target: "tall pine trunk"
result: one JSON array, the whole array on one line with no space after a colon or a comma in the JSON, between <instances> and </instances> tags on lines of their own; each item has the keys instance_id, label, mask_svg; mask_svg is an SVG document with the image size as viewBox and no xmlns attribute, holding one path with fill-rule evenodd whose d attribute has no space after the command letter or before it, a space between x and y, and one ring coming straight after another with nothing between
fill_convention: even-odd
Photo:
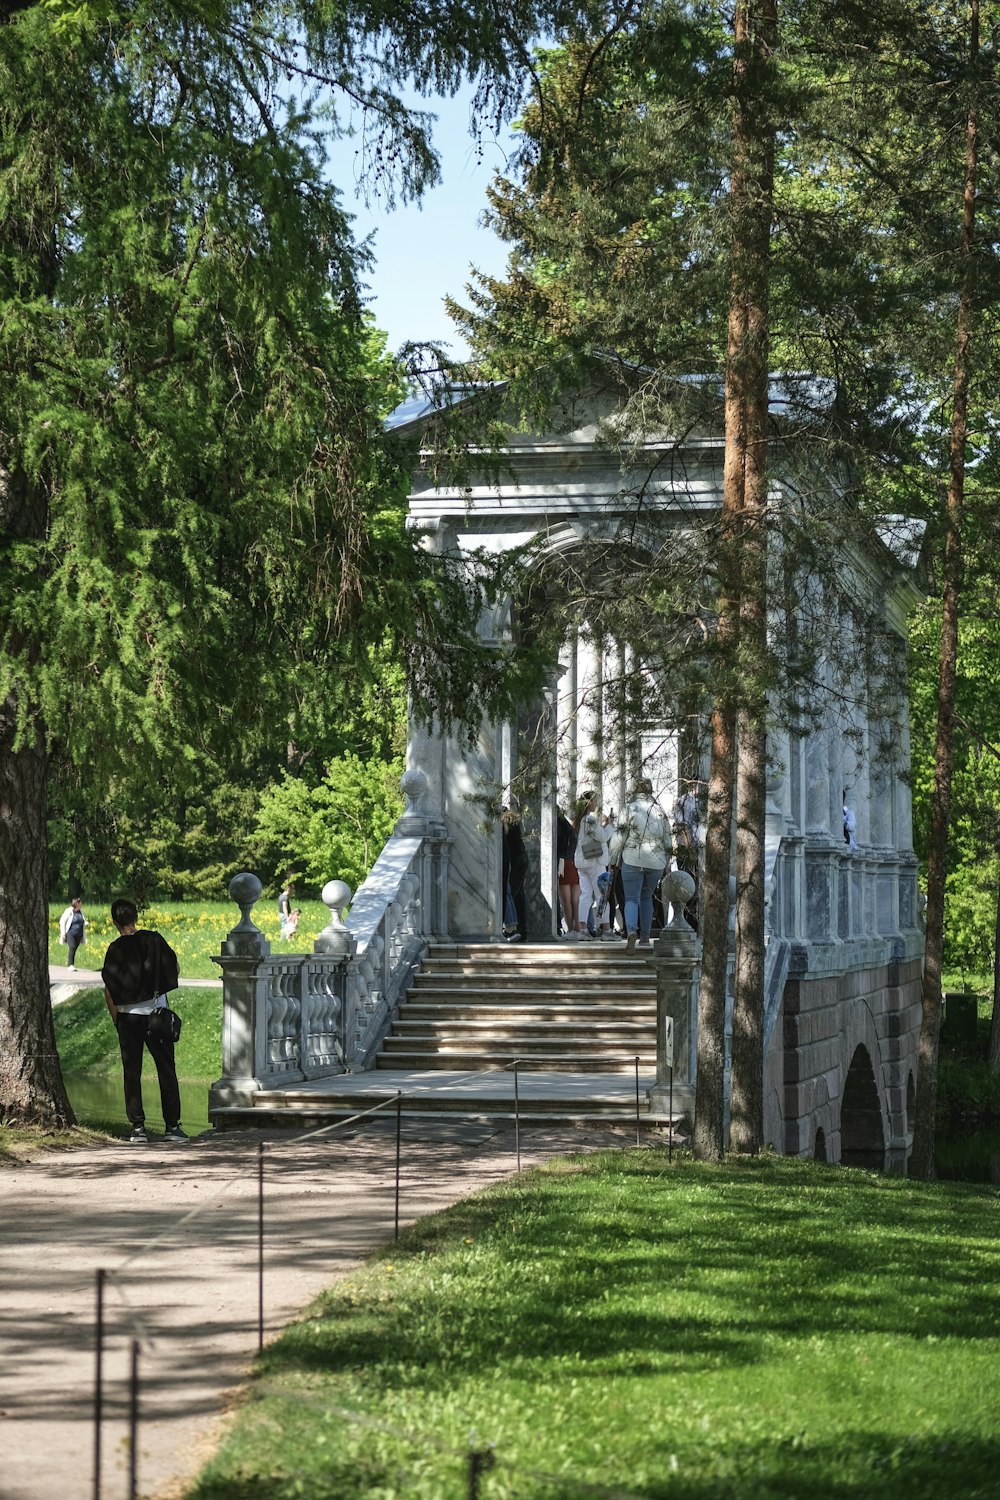
<instances>
[{"instance_id":1,"label":"tall pine trunk","mask_svg":"<svg viewBox=\"0 0 1000 1500\"><path fill-rule=\"evenodd\" d=\"M712 715L711 764L708 785L703 884L699 897L699 922L702 941L702 957L698 1002L697 1065L692 1149L696 1160L718 1161L724 1150L724 1046L728 944L729 887L735 753L735 711L729 702L717 705ZM720 609L719 632L736 609L735 601L723 601L727 605L725 616Z\"/></svg>"},{"instance_id":2,"label":"tall pine trunk","mask_svg":"<svg viewBox=\"0 0 1000 1500\"><path fill-rule=\"evenodd\" d=\"M767 492L770 243L773 205L774 127L765 71L776 41L777 13L775 0L764 0L741 18L747 34L736 36L746 55L743 83L745 92L734 135L740 182L741 221L738 225L738 268L746 310L746 333L740 382L745 408L746 445L740 537L740 649L742 696L738 719L738 753L736 860L736 934L730 1111L732 1149L745 1155L760 1152L763 1141L764 929L764 837L766 812Z\"/></svg>"},{"instance_id":3,"label":"tall pine trunk","mask_svg":"<svg viewBox=\"0 0 1000 1500\"><path fill-rule=\"evenodd\" d=\"M727 338L724 490L720 546L720 589L716 646L719 658L717 698L713 714L702 919L703 952L698 1017L698 1062L693 1149L699 1160L717 1159L723 1151L725 990L734 788L739 777L737 848L737 962L733 1028L732 1127L736 1150L757 1151L762 1137L763 919L763 835L765 806L766 704L760 675L766 641L766 443L768 395L768 302L773 146L762 68L774 47L776 0L740 0L735 14L734 51L733 167L730 189L732 237ZM747 652L753 676L749 698L738 706L743 663Z\"/></svg>"},{"instance_id":4,"label":"tall pine trunk","mask_svg":"<svg viewBox=\"0 0 1000 1500\"><path fill-rule=\"evenodd\" d=\"M945 898L952 777L958 632L963 569L962 533L973 310L973 246L976 216L978 149L977 117L974 99L967 112L961 249L962 271L957 323L957 338L950 445L950 477L946 500L938 702L928 858L926 924L921 1023L917 1057L916 1116L910 1175L926 1179L933 1178L938 1055L942 1000L941 989ZM979 56L979 0L970 0L970 63L974 68Z\"/></svg>"}]
</instances>

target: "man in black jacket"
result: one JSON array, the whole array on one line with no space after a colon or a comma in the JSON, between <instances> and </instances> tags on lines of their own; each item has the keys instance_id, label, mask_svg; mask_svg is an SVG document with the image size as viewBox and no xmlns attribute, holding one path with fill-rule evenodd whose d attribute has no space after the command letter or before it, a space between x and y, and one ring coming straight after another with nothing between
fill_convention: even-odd
<instances>
[{"instance_id":1,"label":"man in black jacket","mask_svg":"<svg viewBox=\"0 0 1000 1500\"><path fill-rule=\"evenodd\" d=\"M121 936L108 946L102 973L107 1007L117 1030L123 1066L126 1113L132 1125L131 1144L148 1144L142 1098L141 1077L144 1047L148 1048L157 1069L166 1142L183 1142L188 1138L180 1126L180 1098L174 1060L174 1041L150 1031L149 1022L154 1009L166 1005L166 992L177 987L179 972L176 954L157 931L136 929L138 913L134 902L116 899L111 908L111 920Z\"/></svg>"}]
</instances>

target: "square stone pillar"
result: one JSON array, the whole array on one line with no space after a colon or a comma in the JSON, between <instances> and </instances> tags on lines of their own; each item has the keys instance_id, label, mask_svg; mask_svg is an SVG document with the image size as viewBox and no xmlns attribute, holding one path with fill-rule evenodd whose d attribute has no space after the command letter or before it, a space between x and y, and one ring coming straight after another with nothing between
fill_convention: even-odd
<instances>
[{"instance_id":1,"label":"square stone pillar","mask_svg":"<svg viewBox=\"0 0 1000 1500\"><path fill-rule=\"evenodd\" d=\"M700 940L683 916L684 905L693 891L694 881L685 871L674 871L664 880L664 895L671 905L672 921L660 931L649 961L655 967L657 983L657 1053L656 1082L648 1092L651 1115L668 1117L672 1102L674 1118L684 1115L693 1119L697 1049L697 1003L701 950Z\"/></svg>"}]
</instances>

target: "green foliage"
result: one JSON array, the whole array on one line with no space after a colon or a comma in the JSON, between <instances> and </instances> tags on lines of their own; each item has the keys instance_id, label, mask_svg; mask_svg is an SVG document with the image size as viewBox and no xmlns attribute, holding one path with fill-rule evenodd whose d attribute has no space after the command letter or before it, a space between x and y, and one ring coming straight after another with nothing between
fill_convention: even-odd
<instances>
[{"instance_id":1,"label":"green foliage","mask_svg":"<svg viewBox=\"0 0 1000 1500\"><path fill-rule=\"evenodd\" d=\"M938 1494L989 1495L998 1457L991 1372L997 1358L1000 1270L991 1191L928 1185L795 1161L727 1161L715 1169L666 1160L660 1149L553 1163L414 1226L392 1247L328 1292L263 1355L260 1387L191 1492L192 1500L234 1500L262 1488L272 1497L418 1496L442 1500L468 1494L467 1453L487 1448L495 1458L482 1492L499 1497L568 1497L594 1492L693 1497L877 1494L891 1500L932 1500Z\"/></svg>"},{"instance_id":2,"label":"green foliage","mask_svg":"<svg viewBox=\"0 0 1000 1500\"><path fill-rule=\"evenodd\" d=\"M115 1030L106 1007L103 990L98 987L82 990L73 998L55 1007L53 1013L57 1048L64 1073L116 1077L120 1076L121 1062ZM188 1079L215 1079L219 1075L221 1051L222 988L183 987L171 999L183 1022L181 1038L176 1048L176 1064L179 1076Z\"/></svg>"},{"instance_id":3,"label":"green foliage","mask_svg":"<svg viewBox=\"0 0 1000 1500\"><path fill-rule=\"evenodd\" d=\"M398 780L404 768L402 760L387 762L348 754L330 761L324 779L316 786L288 775L262 793L256 827L260 868L279 879L284 869L301 870L307 880L321 886L330 878L345 879L355 890L367 875L404 808Z\"/></svg>"},{"instance_id":4,"label":"green foliage","mask_svg":"<svg viewBox=\"0 0 1000 1500\"><path fill-rule=\"evenodd\" d=\"M980 540L967 579L956 676L956 713L944 933L945 962L950 968L967 972L992 972L995 962L997 898L1000 887L1000 700L996 664L1000 647L1000 623L995 614L996 580L992 557ZM940 620L935 600L912 617L910 635L911 747L915 850L924 859L928 850L930 805L934 782L934 759ZM969 496L974 529L979 526L992 501L973 485Z\"/></svg>"}]
</instances>

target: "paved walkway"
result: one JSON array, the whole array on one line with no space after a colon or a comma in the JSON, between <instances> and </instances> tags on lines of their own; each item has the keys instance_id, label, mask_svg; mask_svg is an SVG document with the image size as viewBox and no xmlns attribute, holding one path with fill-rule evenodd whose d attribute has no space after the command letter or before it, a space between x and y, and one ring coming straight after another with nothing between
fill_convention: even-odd
<instances>
[{"instance_id":1,"label":"paved walkway","mask_svg":"<svg viewBox=\"0 0 1000 1500\"><path fill-rule=\"evenodd\" d=\"M102 985L100 972L80 967L72 971L66 965L49 965L49 975L52 1001L53 1005L62 1003L84 988ZM191 979L181 978L179 982L181 987L222 988L222 979Z\"/></svg>"},{"instance_id":2,"label":"paved walkway","mask_svg":"<svg viewBox=\"0 0 1000 1500\"><path fill-rule=\"evenodd\" d=\"M257 1349L258 1140L265 1140L265 1323L270 1338L324 1287L394 1236L395 1126L384 1121L351 1127L357 1133L291 1138L286 1134L209 1133L183 1147L131 1147L124 1142L42 1155L27 1164L0 1168L0 1490L3 1500L90 1500L93 1494L96 1269L107 1270L101 1500L118 1500L128 1494L127 1403L130 1340L141 1336L138 1488L142 1496L173 1500L215 1447L226 1410ZM510 1125L407 1120L403 1129L400 1217L407 1224L517 1170ZM522 1168L558 1152L629 1144L628 1130L552 1128L521 1132Z\"/></svg>"}]
</instances>

